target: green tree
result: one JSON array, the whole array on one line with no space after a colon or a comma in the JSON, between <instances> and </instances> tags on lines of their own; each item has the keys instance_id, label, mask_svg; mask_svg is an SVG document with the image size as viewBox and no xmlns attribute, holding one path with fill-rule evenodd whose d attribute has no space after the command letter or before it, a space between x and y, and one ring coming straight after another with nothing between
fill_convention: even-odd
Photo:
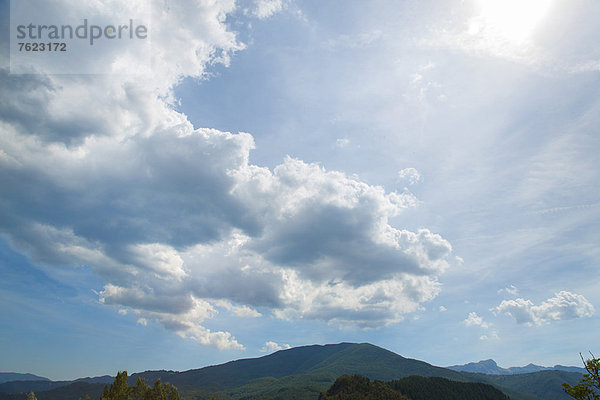
<instances>
[{"instance_id":1,"label":"green tree","mask_svg":"<svg viewBox=\"0 0 600 400\"><path fill-rule=\"evenodd\" d=\"M118 372L118 373L114 381L108 389L105 385L103 396L101 400L130 400L129 394L130 396L131 388L127 384L127 371Z\"/></svg>"},{"instance_id":2,"label":"green tree","mask_svg":"<svg viewBox=\"0 0 600 400\"><path fill-rule=\"evenodd\" d=\"M155 382L154 386L152 390L152 400L166 400L166 396L164 394L164 388L161 382L160 378L155 381Z\"/></svg>"},{"instance_id":3,"label":"green tree","mask_svg":"<svg viewBox=\"0 0 600 400\"><path fill-rule=\"evenodd\" d=\"M149 386L145 384L144 378L138 377L136 384L132 389L131 396L132 400L152 400L152 391Z\"/></svg>"},{"instance_id":4,"label":"green tree","mask_svg":"<svg viewBox=\"0 0 600 400\"><path fill-rule=\"evenodd\" d=\"M104 387L104 391L101 400L182 400L179 396L177 388L169 383L163 384L160 379L157 379L153 387L148 386L143 378L138 378L135 386L128 386L127 381L127 371L123 371L118 373L113 384Z\"/></svg>"},{"instance_id":5,"label":"green tree","mask_svg":"<svg viewBox=\"0 0 600 400\"><path fill-rule=\"evenodd\" d=\"M572 386L566 383L562 384L564 391L570 396L579 400L600 400L600 359L595 357L594 355L590 353L592 357L591 359L584 360L583 356L580 354L582 361L587 372L578 384Z\"/></svg>"},{"instance_id":6,"label":"green tree","mask_svg":"<svg viewBox=\"0 0 600 400\"><path fill-rule=\"evenodd\" d=\"M27 397L27 400L37 400L36 396L35 396L34 392L30 392Z\"/></svg>"}]
</instances>

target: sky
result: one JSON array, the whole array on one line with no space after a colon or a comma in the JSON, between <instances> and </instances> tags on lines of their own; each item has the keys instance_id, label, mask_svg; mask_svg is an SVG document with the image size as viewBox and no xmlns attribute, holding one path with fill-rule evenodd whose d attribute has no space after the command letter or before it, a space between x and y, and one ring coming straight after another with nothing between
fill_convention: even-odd
<instances>
[{"instance_id":1,"label":"sky","mask_svg":"<svg viewBox=\"0 0 600 400\"><path fill-rule=\"evenodd\" d=\"M596 352L600 327L600 96L600 3L587 0L450 0L348 1L256 0L241 1L129 0L37 2L0 0L0 126L0 371L33 373L56 380L158 369L185 370L309 344L367 342L441 367L492 358L504 367L526 365L580 365L579 353ZM84 55L35 55L30 71L16 62L26 55L9 51L18 10L45 24L63 18L121 23L147 4L149 37L136 43L102 39Z\"/></svg>"}]
</instances>

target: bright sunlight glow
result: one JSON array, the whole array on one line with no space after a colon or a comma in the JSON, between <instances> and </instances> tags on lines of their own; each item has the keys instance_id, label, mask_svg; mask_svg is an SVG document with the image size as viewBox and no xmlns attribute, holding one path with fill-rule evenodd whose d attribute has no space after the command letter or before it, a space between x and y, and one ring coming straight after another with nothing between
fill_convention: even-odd
<instances>
[{"instance_id":1,"label":"bright sunlight glow","mask_svg":"<svg viewBox=\"0 0 600 400\"><path fill-rule=\"evenodd\" d=\"M478 10L478 17L473 19L469 27L469 33L490 35L515 44L520 44L530 40L535 29L545 16L552 5L553 0L477 0Z\"/></svg>"}]
</instances>

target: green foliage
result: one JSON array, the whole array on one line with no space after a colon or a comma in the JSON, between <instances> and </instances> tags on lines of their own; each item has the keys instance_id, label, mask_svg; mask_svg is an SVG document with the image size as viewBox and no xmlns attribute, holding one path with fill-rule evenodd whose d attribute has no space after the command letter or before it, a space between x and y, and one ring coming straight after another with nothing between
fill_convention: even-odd
<instances>
[{"instance_id":1,"label":"green foliage","mask_svg":"<svg viewBox=\"0 0 600 400\"><path fill-rule=\"evenodd\" d=\"M395 391L381 381L371 381L367 378L357 375L341 375L325 393L319 396L319 400L410 400L396 391Z\"/></svg>"},{"instance_id":2,"label":"green foliage","mask_svg":"<svg viewBox=\"0 0 600 400\"><path fill-rule=\"evenodd\" d=\"M129 400L130 389L127 383L127 371L122 371L124 372L119 372L115 378L114 383L113 382L107 390L105 386L105 392L103 395L102 400Z\"/></svg>"},{"instance_id":3,"label":"green foliage","mask_svg":"<svg viewBox=\"0 0 600 400\"><path fill-rule=\"evenodd\" d=\"M152 388L146 384L143 378L138 377L135 387L127 385L127 371L123 371L118 373L113 384L109 387L105 386L101 400L182 400L179 396L177 388L168 383L163 384L159 377Z\"/></svg>"},{"instance_id":4,"label":"green foliage","mask_svg":"<svg viewBox=\"0 0 600 400\"><path fill-rule=\"evenodd\" d=\"M389 382L388 385L393 389L400 392L414 400L444 399L445 400L508 400L509 398L502 392L489 384L457 382L439 377L430 377L412 376L405 378Z\"/></svg>"},{"instance_id":5,"label":"green foliage","mask_svg":"<svg viewBox=\"0 0 600 400\"><path fill-rule=\"evenodd\" d=\"M445 378L412 376L385 383L377 380L373 381L359 375L343 375L337 379L327 392L319 396L319 400L428 400L433 399L456 400L510 400L506 395L490 385L479 383L468 383L451 381Z\"/></svg>"},{"instance_id":6,"label":"green foliage","mask_svg":"<svg viewBox=\"0 0 600 400\"><path fill-rule=\"evenodd\" d=\"M564 392L573 398L580 400L600 400L600 358L595 358L592 353L592 359L584 360L582 355L580 353L580 356L587 372L583 377L579 383L575 385L571 385L567 383L562 384Z\"/></svg>"},{"instance_id":7,"label":"green foliage","mask_svg":"<svg viewBox=\"0 0 600 400\"><path fill-rule=\"evenodd\" d=\"M37 400L36 396L35 396L34 392L30 392L27 397L27 400Z\"/></svg>"},{"instance_id":8,"label":"green foliage","mask_svg":"<svg viewBox=\"0 0 600 400\"><path fill-rule=\"evenodd\" d=\"M145 380L139 376L135 386L131 388L132 393L130 397L134 400L150 400L152 397L151 388L145 384Z\"/></svg>"}]
</instances>

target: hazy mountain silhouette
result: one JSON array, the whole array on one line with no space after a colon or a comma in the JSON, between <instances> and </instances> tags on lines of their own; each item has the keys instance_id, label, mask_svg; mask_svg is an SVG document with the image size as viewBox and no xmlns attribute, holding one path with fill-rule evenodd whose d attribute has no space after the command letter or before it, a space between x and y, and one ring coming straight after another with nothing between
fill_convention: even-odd
<instances>
[{"instance_id":1,"label":"hazy mountain silhouette","mask_svg":"<svg viewBox=\"0 0 600 400\"><path fill-rule=\"evenodd\" d=\"M50 379L32 374L28 373L0 372L0 384L2 383L14 381L50 381Z\"/></svg>"},{"instance_id":2,"label":"hazy mountain silhouette","mask_svg":"<svg viewBox=\"0 0 600 400\"><path fill-rule=\"evenodd\" d=\"M558 371L562 371L582 373L586 373L584 368L556 365L553 367L547 367L536 365L531 363L523 367L515 367L505 368L499 367L495 361L491 359L476 362L473 362L462 365L455 365L447 367L446 368L457 371L477 373L499 375L510 375L554 370Z\"/></svg>"}]
</instances>

